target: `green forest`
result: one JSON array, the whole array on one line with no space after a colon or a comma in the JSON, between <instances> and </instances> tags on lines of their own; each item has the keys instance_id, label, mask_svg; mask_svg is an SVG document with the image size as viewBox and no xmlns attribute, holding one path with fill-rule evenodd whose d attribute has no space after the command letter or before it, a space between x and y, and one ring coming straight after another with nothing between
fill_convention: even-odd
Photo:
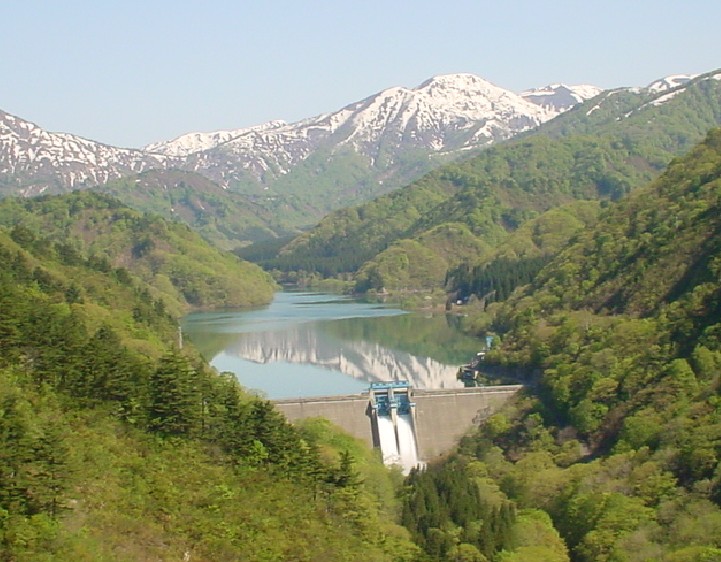
<instances>
[{"instance_id":1,"label":"green forest","mask_svg":"<svg viewBox=\"0 0 721 562\"><path fill-rule=\"evenodd\" d=\"M524 287L516 290L506 302L491 304L478 320L477 329L497 334L501 343L485 360L499 367L533 372L528 388L511 407L491 417L477 433L463 440L456 463L479 475L479 484L513 502L517 510L539 510L548 515L575 561L700 561L721 559L721 271L721 130L716 129L686 157L676 159L658 180L604 210L596 226L581 233ZM513 560L541 559L530 554Z\"/></svg>"},{"instance_id":2,"label":"green forest","mask_svg":"<svg viewBox=\"0 0 721 562\"><path fill-rule=\"evenodd\" d=\"M192 308L237 307L265 304L271 300L275 285L270 276L257 267L211 245L185 224L164 220L160 216L131 209L113 197L90 191L78 191L62 196L45 196L34 198L7 198L0 201L0 225L10 228L14 240L26 249L34 251L39 257L55 257L68 266L88 264L107 273L113 268L123 270L121 274L143 282L151 294L177 315Z\"/></svg>"},{"instance_id":3,"label":"green forest","mask_svg":"<svg viewBox=\"0 0 721 562\"><path fill-rule=\"evenodd\" d=\"M184 560L188 561L611 562L716 562L721 555L721 128L702 133L720 120L717 87L702 79L664 105L641 104L621 91L597 111L575 109L536 132L428 174L410 186L362 206L339 211L288 244L257 246L244 252L278 274L310 272L352 280L358 292L445 289L464 314L448 318L479 338L492 335L494 345L483 358L489 370L526 385L513 400L465 435L454 452L406 476L383 465L378 453L319 418L292 425L269 402L244 390L233 375L212 370L189 342L178 342L178 319L191 310L255 306L268 303L277 287L270 273L210 244L184 222L203 221L199 208L213 204L221 214L234 212L208 186L208 196L193 201L190 189L178 192L178 221L131 209L112 196L89 191L0 202L0 562ZM452 332L411 323L403 328L416 331L412 348L453 347ZM225 248L238 233L209 223L204 235ZM271 228L272 222L258 221L241 235ZM392 343L399 329L387 322L383 339ZM131 189L135 179L113 184L118 194ZM352 328L341 322L336 329L352 338ZM180 175L171 181L201 181Z\"/></svg>"},{"instance_id":4,"label":"green forest","mask_svg":"<svg viewBox=\"0 0 721 562\"><path fill-rule=\"evenodd\" d=\"M326 277L353 276L356 292L385 289L389 291L418 290L443 286L445 270L468 264L469 268L486 265L495 258L495 249L525 225L551 211L556 226L548 230L559 238L553 253L574 234L578 219L565 226L556 208L576 202L616 201L659 175L672 159L686 152L703 139L708 129L721 125L721 88L715 79L703 74L666 103L655 103L653 95L621 90L605 92L601 97L578 106L534 130L435 170L404 188L364 204L331 213L314 228L287 243L266 244L256 252L253 247L239 251L280 278L299 271L316 272ZM517 237L514 250L523 254L534 250L534 241L526 239L525 248Z\"/></svg>"},{"instance_id":5,"label":"green forest","mask_svg":"<svg viewBox=\"0 0 721 562\"><path fill-rule=\"evenodd\" d=\"M248 243L273 238L287 233L280 215L269 212L259 202L248 196L224 189L216 183L198 174L173 170L151 170L143 173L110 181L103 185L95 187L93 191L108 194L120 200L126 205L141 211L156 214L166 219L183 222L213 245L226 250L231 250Z\"/></svg>"},{"instance_id":6,"label":"green forest","mask_svg":"<svg viewBox=\"0 0 721 562\"><path fill-rule=\"evenodd\" d=\"M412 560L418 551L403 528L394 522L393 476L370 452L318 420L301 427L292 426L268 402L246 393L233 377L213 372L190 347L176 348L177 320L149 285L126 270L76 248L70 260L68 248L35 239L27 227L0 230L0 310L0 561L70 560L356 560L364 556L374 560ZM75 199L65 195L54 204Z\"/></svg>"}]
</instances>

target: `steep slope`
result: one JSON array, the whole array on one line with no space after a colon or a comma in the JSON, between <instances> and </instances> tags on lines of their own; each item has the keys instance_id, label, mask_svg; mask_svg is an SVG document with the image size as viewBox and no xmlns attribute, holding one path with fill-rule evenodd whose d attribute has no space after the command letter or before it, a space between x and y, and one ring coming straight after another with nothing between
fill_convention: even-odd
<instances>
[{"instance_id":1,"label":"steep slope","mask_svg":"<svg viewBox=\"0 0 721 562\"><path fill-rule=\"evenodd\" d=\"M150 169L165 168L173 164L172 159L160 154L152 154L139 150L117 148L70 134L49 132L30 122L0 110L0 188L1 192L28 195L35 195L46 192L54 193L102 184L112 179Z\"/></svg>"},{"instance_id":2,"label":"steep slope","mask_svg":"<svg viewBox=\"0 0 721 562\"><path fill-rule=\"evenodd\" d=\"M554 266L540 276L536 283L555 295L572 307L640 315L656 314L660 308L707 283L716 284L719 278L715 262L721 254L721 128L711 131L705 141L684 158L675 160L654 184L623 200L604 216L595 230L584 232L576 243L558 256Z\"/></svg>"},{"instance_id":3,"label":"steep slope","mask_svg":"<svg viewBox=\"0 0 721 562\"><path fill-rule=\"evenodd\" d=\"M371 560L411 562L417 549L392 519L394 504L390 475L367 448L319 421L302 430L290 424L270 403L244 392L233 378L220 375L202 362L190 346L175 347L177 320L163 309L163 301L149 297L153 289L124 270L71 251L61 243L30 240L27 230L0 228L0 451L0 557L4 560L249 560ZM109 199L85 194L71 199L75 209L82 203L100 202L101 216ZM56 217L69 216L59 196L51 200ZM85 223L88 237L103 221Z\"/></svg>"},{"instance_id":4,"label":"steep slope","mask_svg":"<svg viewBox=\"0 0 721 562\"><path fill-rule=\"evenodd\" d=\"M406 188L354 209L331 214L314 229L296 239L281 250L278 260L268 263L285 269L300 268L316 262L320 271L327 273L356 271L367 260L403 238L418 239L426 232L446 223L463 223L486 244L496 245L525 221L548 209L578 199L617 199L655 176L673 157L701 139L708 129L721 123L721 73L711 73L693 79L670 91L651 89L605 93L590 101L567 112L531 133L484 151L476 157L439 169Z\"/></svg>"},{"instance_id":5,"label":"steep slope","mask_svg":"<svg viewBox=\"0 0 721 562\"><path fill-rule=\"evenodd\" d=\"M721 314L720 264L721 256L721 129L715 129L688 156L674 160L661 178L604 211L595 227L583 232L540 273L533 283L502 307L495 321L496 328L505 332L505 360L535 363L547 367L545 379L558 405L586 434L596 434L597 443L619 438L620 423L612 417L614 407L621 408L614 415L628 414L630 407L622 402L664 373L663 362L678 358L690 359L700 345L721 352L719 325ZM601 342L617 351L618 355L605 354L616 365L628 353L661 363L644 366L639 358L629 359L625 369L593 363L596 351L579 355L577 347L593 343L601 351ZM553 364L570 360L567 353L574 355L577 365L572 376ZM582 321L588 326L568 340L562 339ZM596 382L613 377L613 390L609 380L603 398ZM651 389L638 400L655 398ZM717 374L707 383L718 385Z\"/></svg>"},{"instance_id":6,"label":"steep slope","mask_svg":"<svg viewBox=\"0 0 721 562\"><path fill-rule=\"evenodd\" d=\"M269 276L256 266L242 261L211 246L185 225L166 221L155 215L140 213L122 205L118 200L105 195L83 191L57 196L45 196L29 199L7 198L0 202L0 225L12 228L16 239L26 246L54 248L71 263L89 259L103 267L123 268L155 288L154 296L163 298L171 311L178 314L192 307L249 306L271 301L274 285Z\"/></svg>"},{"instance_id":7,"label":"steep slope","mask_svg":"<svg viewBox=\"0 0 721 562\"><path fill-rule=\"evenodd\" d=\"M151 170L146 172L112 180L98 187L94 191L110 194L134 209L157 214L167 219L178 220L188 225L206 239L221 248L230 250L251 242L273 238L287 234L279 218L248 197L223 189L216 183L196 173L176 170Z\"/></svg>"},{"instance_id":8,"label":"steep slope","mask_svg":"<svg viewBox=\"0 0 721 562\"><path fill-rule=\"evenodd\" d=\"M200 173L223 187L252 197L258 212L275 214L286 226L295 227L313 223L330 210L367 200L406 184L442 162L537 126L568 108L568 100L596 94L596 89L588 87L567 88L551 97L530 96L528 100L469 73L434 77L415 89L393 87L336 111L289 124L277 120L253 127L207 133L189 133L171 141L154 143L141 150L119 149L66 134L47 132L28 122L4 113L0 113L0 189L6 193L30 195L57 192L97 185L134 173L175 168ZM565 103L548 102L561 96Z\"/></svg>"},{"instance_id":9,"label":"steep slope","mask_svg":"<svg viewBox=\"0 0 721 562\"><path fill-rule=\"evenodd\" d=\"M514 500L526 507L546 510L578 562L605 560L712 560L721 557L721 376L721 129L714 129L689 155L675 159L659 178L618 203L608 205L595 226L580 234L524 289L516 292L504 305L492 307L484 328L497 333L499 345L485 356L487 363L520 368L534 383L515 409L501 414L464 445L464 451L478 460L477 473L491 475L489 486L498 485Z\"/></svg>"}]
</instances>

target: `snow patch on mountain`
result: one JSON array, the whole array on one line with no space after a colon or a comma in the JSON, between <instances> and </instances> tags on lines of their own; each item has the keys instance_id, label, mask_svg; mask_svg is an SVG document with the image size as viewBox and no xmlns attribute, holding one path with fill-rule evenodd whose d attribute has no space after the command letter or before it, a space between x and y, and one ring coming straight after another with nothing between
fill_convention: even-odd
<instances>
[{"instance_id":1,"label":"snow patch on mountain","mask_svg":"<svg viewBox=\"0 0 721 562\"><path fill-rule=\"evenodd\" d=\"M521 97L531 102L550 109L558 113L565 111L576 105L594 97L601 93L602 89L589 85L580 85L570 86L563 84L553 84L540 88L528 90L521 93Z\"/></svg>"},{"instance_id":2,"label":"snow patch on mountain","mask_svg":"<svg viewBox=\"0 0 721 562\"><path fill-rule=\"evenodd\" d=\"M645 88L645 92L658 95L654 99L629 113L629 115L642 110L650 106L660 106L666 103L678 95L686 91L686 86L695 79L701 75L698 74L678 74L665 77L655 81Z\"/></svg>"},{"instance_id":3,"label":"snow patch on mountain","mask_svg":"<svg viewBox=\"0 0 721 562\"><path fill-rule=\"evenodd\" d=\"M142 150L152 153L162 153L168 155L183 157L193 153L207 150L251 132L281 127L287 124L281 120L276 120L253 127L230 130L224 130L205 133L199 132L187 133L169 141L162 141L148 145Z\"/></svg>"},{"instance_id":4,"label":"snow patch on mountain","mask_svg":"<svg viewBox=\"0 0 721 562\"><path fill-rule=\"evenodd\" d=\"M653 82L646 87L646 90L651 93L661 93L678 87L686 84L698 76L698 74L678 74L672 75L657 80Z\"/></svg>"},{"instance_id":5,"label":"snow patch on mountain","mask_svg":"<svg viewBox=\"0 0 721 562\"><path fill-rule=\"evenodd\" d=\"M658 106L662 105L667 102L671 99L686 90L685 88L681 88L664 94L650 102L648 105ZM645 105L638 109L642 109L647 106Z\"/></svg>"},{"instance_id":6,"label":"snow patch on mountain","mask_svg":"<svg viewBox=\"0 0 721 562\"><path fill-rule=\"evenodd\" d=\"M163 168L174 162L166 155L156 154L152 155L139 150L118 148L70 134L49 132L30 122L0 111L0 173L30 179L21 187L20 192L27 195L42 193L50 187L73 189L85 185L97 185L122 176L155 168Z\"/></svg>"},{"instance_id":7,"label":"snow patch on mountain","mask_svg":"<svg viewBox=\"0 0 721 562\"><path fill-rule=\"evenodd\" d=\"M461 73L435 76L415 88L392 87L335 111L292 123L274 121L250 127L209 132L192 132L168 141L153 143L140 150L116 148L64 133L50 133L22 119L0 113L0 173L23 178L27 194L51 187L57 190L72 189L84 185L101 184L118 177L151 169L177 168L200 173L226 187L241 185L269 186L315 155L323 155L325 162L305 173L320 174L338 158L351 158L355 167L367 162L374 179L384 181L392 177L405 155L445 155L485 146L538 126L601 91L593 86L553 85L519 95L472 74ZM422 171L429 166L427 157L417 168Z\"/></svg>"}]
</instances>

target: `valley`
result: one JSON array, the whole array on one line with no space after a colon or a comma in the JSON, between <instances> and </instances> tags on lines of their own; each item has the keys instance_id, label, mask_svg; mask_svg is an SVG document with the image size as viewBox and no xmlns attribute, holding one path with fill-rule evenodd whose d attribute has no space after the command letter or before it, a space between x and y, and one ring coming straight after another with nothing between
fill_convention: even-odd
<instances>
[{"instance_id":1,"label":"valley","mask_svg":"<svg viewBox=\"0 0 721 562\"><path fill-rule=\"evenodd\" d=\"M557 85L515 94L471 74L438 75L415 88L390 88L331 113L289 124L277 121L243 129L189 134L140 149L120 149L64 133L50 133L22 118L0 113L0 560L352 560L518 562L545 560L556 562L706 562L721 555L721 71L670 76L645 86L605 90ZM524 389L462 437L454 451L421 469L388 470L380 454L319 417L292 424L258 392L247 364L230 361L231 354L247 362L313 363L363 381L409 378L417 388L455 385L450 368L472 358L485 341L483 363L490 372L523 374ZM343 296L309 297L278 293L281 284L326 283L365 299L352 318L342 317ZM278 375L277 397L296 392L291 381ZM422 313L414 316L394 307L401 300Z\"/></svg>"}]
</instances>

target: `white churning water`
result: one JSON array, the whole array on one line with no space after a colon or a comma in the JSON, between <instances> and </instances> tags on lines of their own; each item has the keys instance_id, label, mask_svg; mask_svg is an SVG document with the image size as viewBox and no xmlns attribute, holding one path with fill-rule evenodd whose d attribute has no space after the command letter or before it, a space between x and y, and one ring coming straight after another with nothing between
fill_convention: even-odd
<instances>
[{"instance_id":1,"label":"white churning water","mask_svg":"<svg viewBox=\"0 0 721 562\"><path fill-rule=\"evenodd\" d=\"M397 431L401 465L404 474L408 474L410 470L419 464L417 446L411 413L397 416Z\"/></svg>"},{"instance_id":2,"label":"white churning water","mask_svg":"<svg viewBox=\"0 0 721 562\"><path fill-rule=\"evenodd\" d=\"M395 464L400 464L400 457L397 444L395 430L392 420L390 416L378 416L378 428L381 450L384 464L388 465Z\"/></svg>"}]
</instances>

